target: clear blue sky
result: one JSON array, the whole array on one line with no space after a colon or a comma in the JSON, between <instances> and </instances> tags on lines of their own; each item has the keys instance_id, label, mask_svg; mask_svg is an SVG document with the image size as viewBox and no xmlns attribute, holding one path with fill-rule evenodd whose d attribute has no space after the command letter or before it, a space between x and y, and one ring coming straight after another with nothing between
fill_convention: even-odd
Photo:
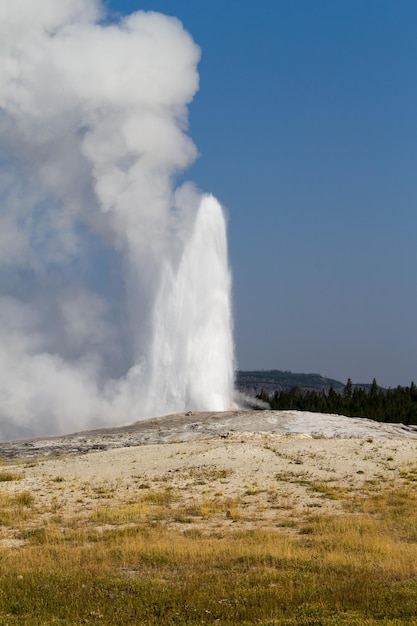
<instances>
[{"instance_id":1,"label":"clear blue sky","mask_svg":"<svg viewBox=\"0 0 417 626\"><path fill-rule=\"evenodd\" d=\"M141 9L154 10L177 16L202 49L200 90L190 109L190 133L198 147L201 157L185 175L203 190L211 192L228 208L230 258L234 279L235 336L237 364L240 369L288 369L293 371L316 372L343 380L350 376L354 382L369 382L375 376L381 385L393 386L417 380L417 121L417 2L413 0L252 0L107 0L108 8L122 14Z\"/></svg>"}]
</instances>

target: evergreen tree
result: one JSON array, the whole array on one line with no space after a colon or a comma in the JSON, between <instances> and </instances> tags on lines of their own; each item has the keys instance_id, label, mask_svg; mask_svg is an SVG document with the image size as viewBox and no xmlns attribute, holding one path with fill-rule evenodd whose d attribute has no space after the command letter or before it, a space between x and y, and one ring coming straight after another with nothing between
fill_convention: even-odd
<instances>
[{"instance_id":1,"label":"evergreen tree","mask_svg":"<svg viewBox=\"0 0 417 626\"><path fill-rule=\"evenodd\" d=\"M348 378L347 382L344 388L344 397L350 399L352 398L353 388L353 384L351 378Z\"/></svg>"},{"instance_id":2,"label":"evergreen tree","mask_svg":"<svg viewBox=\"0 0 417 626\"><path fill-rule=\"evenodd\" d=\"M332 386L327 394L324 390L319 392L311 390L304 392L297 386L288 391L284 390L276 391L270 396L264 387L256 397L278 410L294 409L341 414L358 417L367 417L375 420L409 424L417 424L417 386L412 382L410 387L403 387L399 386L394 390L390 389L386 390L379 388L375 378L368 393L364 388L354 387L349 377L342 394L337 393Z\"/></svg>"}]
</instances>

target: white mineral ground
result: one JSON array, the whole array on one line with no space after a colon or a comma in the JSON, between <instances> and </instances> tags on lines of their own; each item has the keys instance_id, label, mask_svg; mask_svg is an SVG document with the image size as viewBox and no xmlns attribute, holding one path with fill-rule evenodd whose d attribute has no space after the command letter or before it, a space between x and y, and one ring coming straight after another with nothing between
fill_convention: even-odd
<instances>
[{"instance_id":1,"label":"white mineral ground","mask_svg":"<svg viewBox=\"0 0 417 626\"><path fill-rule=\"evenodd\" d=\"M202 531L231 527L238 529L255 527L281 528L282 532L291 532L291 526L311 514L342 512L348 498L360 496L400 483L417 474L417 427L381 423L364 419L295 411L238 411L216 413L179 414L137 422L129 426L91 431L69 435L0 444L0 453L3 463L2 472L11 468L22 476L17 480L0 483L0 493L18 493L28 490L33 496L39 516L30 523L40 525L56 510L64 519L75 516L89 524L97 508L138 501L151 489L171 488L178 497L172 504L172 515L163 523L183 530L197 525ZM203 499L224 502L224 507L217 507L217 513L204 519L195 516L182 523L178 513ZM0 544L17 546L22 543L12 529L1 527ZM239 515L232 516L228 508L233 498L239 503ZM323 484L339 495L335 498L324 492Z\"/></svg>"}]
</instances>

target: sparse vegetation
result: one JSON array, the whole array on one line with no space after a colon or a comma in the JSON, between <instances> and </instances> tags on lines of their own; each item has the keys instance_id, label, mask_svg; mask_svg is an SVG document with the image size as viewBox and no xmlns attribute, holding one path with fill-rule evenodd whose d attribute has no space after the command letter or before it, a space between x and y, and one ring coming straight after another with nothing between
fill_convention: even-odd
<instances>
[{"instance_id":1,"label":"sparse vegetation","mask_svg":"<svg viewBox=\"0 0 417 626\"><path fill-rule=\"evenodd\" d=\"M417 623L417 497L412 480L415 475L415 466L404 468L398 483L384 484L363 494L358 491L347 492L336 485L314 481L306 473L281 475L277 479L288 484L301 483L320 498L341 500L342 509L335 513L314 512L290 518L278 517L272 527L238 528L244 512L243 500L215 494L188 502L181 491L163 487L140 490L132 501L99 503L87 517L54 515L45 519L46 511L28 491L1 497L2 524L19 531L20 547L2 547L0 555L0 624L15 625L56 624L76 626L83 624L123 625L133 623L151 626L161 625L260 624L266 626L335 626L340 624L363 626L398 626ZM246 496L250 490L272 506L279 493L246 487Z\"/></svg>"},{"instance_id":2,"label":"sparse vegetation","mask_svg":"<svg viewBox=\"0 0 417 626\"><path fill-rule=\"evenodd\" d=\"M3 481L0 487L0 625L27 626L102 624L108 626L135 624L147 626L223 626L259 624L263 626L397 626L417 624L417 469L414 442L386 442L381 451L378 439L347 440L340 445L333 439L314 440L246 433L243 444L239 433L226 441L213 439L203 445L177 444L158 449L158 463L153 466L153 455L141 464L142 449L132 450L118 463L113 456L114 471L100 474L100 466L88 462L89 473L78 472L77 459L50 460L33 470L9 464L2 467L3 473L23 473L20 481ZM111 454L96 458L106 469Z\"/></svg>"},{"instance_id":3,"label":"sparse vegetation","mask_svg":"<svg viewBox=\"0 0 417 626\"><path fill-rule=\"evenodd\" d=\"M27 492L21 492L10 495L8 494L0 494L0 526L19 526L20 523L33 517L34 513L32 506L34 502L33 496Z\"/></svg>"},{"instance_id":4,"label":"sparse vegetation","mask_svg":"<svg viewBox=\"0 0 417 626\"><path fill-rule=\"evenodd\" d=\"M6 482L15 481L21 479L23 476L23 474L9 471L0 471L0 482Z\"/></svg>"}]
</instances>

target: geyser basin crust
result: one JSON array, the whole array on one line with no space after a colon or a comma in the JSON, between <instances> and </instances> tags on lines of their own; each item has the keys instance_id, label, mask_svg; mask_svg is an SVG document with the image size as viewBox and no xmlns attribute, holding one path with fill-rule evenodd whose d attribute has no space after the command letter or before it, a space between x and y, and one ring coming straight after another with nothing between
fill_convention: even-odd
<instances>
[{"instance_id":1,"label":"geyser basin crust","mask_svg":"<svg viewBox=\"0 0 417 626\"><path fill-rule=\"evenodd\" d=\"M47 512L49 504L59 509L63 517L82 515L103 505L111 517L112 510L141 501L147 494L170 493L175 495L166 524L184 530L179 511L202 502L211 503L213 514L189 520L187 529L194 524L201 528L237 525L235 529L284 524L295 515L310 515L313 506L315 514L342 511L344 494L348 500L354 493L362 497L365 490L380 488L382 484L415 476L415 456L417 448L417 430L392 424L385 424L336 416L293 412L238 412L169 416L141 422L121 428L105 429L46 439L2 444L0 450L3 461L12 456L10 470L16 479L2 483L2 492L14 494L15 490L33 493ZM5 528L0 541L9 546L10 534ZM15 458L33 458L30 463L15 465ZM8 472L7 460L1 471Z\"/></svg>"},{"instance_id":2,"label":"geyser basin crust","mask_svg":"<svg viewBox=\"0 0 417 626\"><path fill-rule=\"evenodd\" d=\"M417 427L394 424L387 424L362 418L352 418L343 416L294 411L240 411L202 412L170 415L156 418L143 420L121 427L99 429L60 436L5 443L0 445L0 457L31 457L39 455L53 455L82 454L92 451L147 445L157 445L181 441L186 442L211 438L227 438L233 434L246 433L272 434L280 437L292 435L309 438L366 439L404 439L417 440Z\"/></svg>"}]
</instances>

